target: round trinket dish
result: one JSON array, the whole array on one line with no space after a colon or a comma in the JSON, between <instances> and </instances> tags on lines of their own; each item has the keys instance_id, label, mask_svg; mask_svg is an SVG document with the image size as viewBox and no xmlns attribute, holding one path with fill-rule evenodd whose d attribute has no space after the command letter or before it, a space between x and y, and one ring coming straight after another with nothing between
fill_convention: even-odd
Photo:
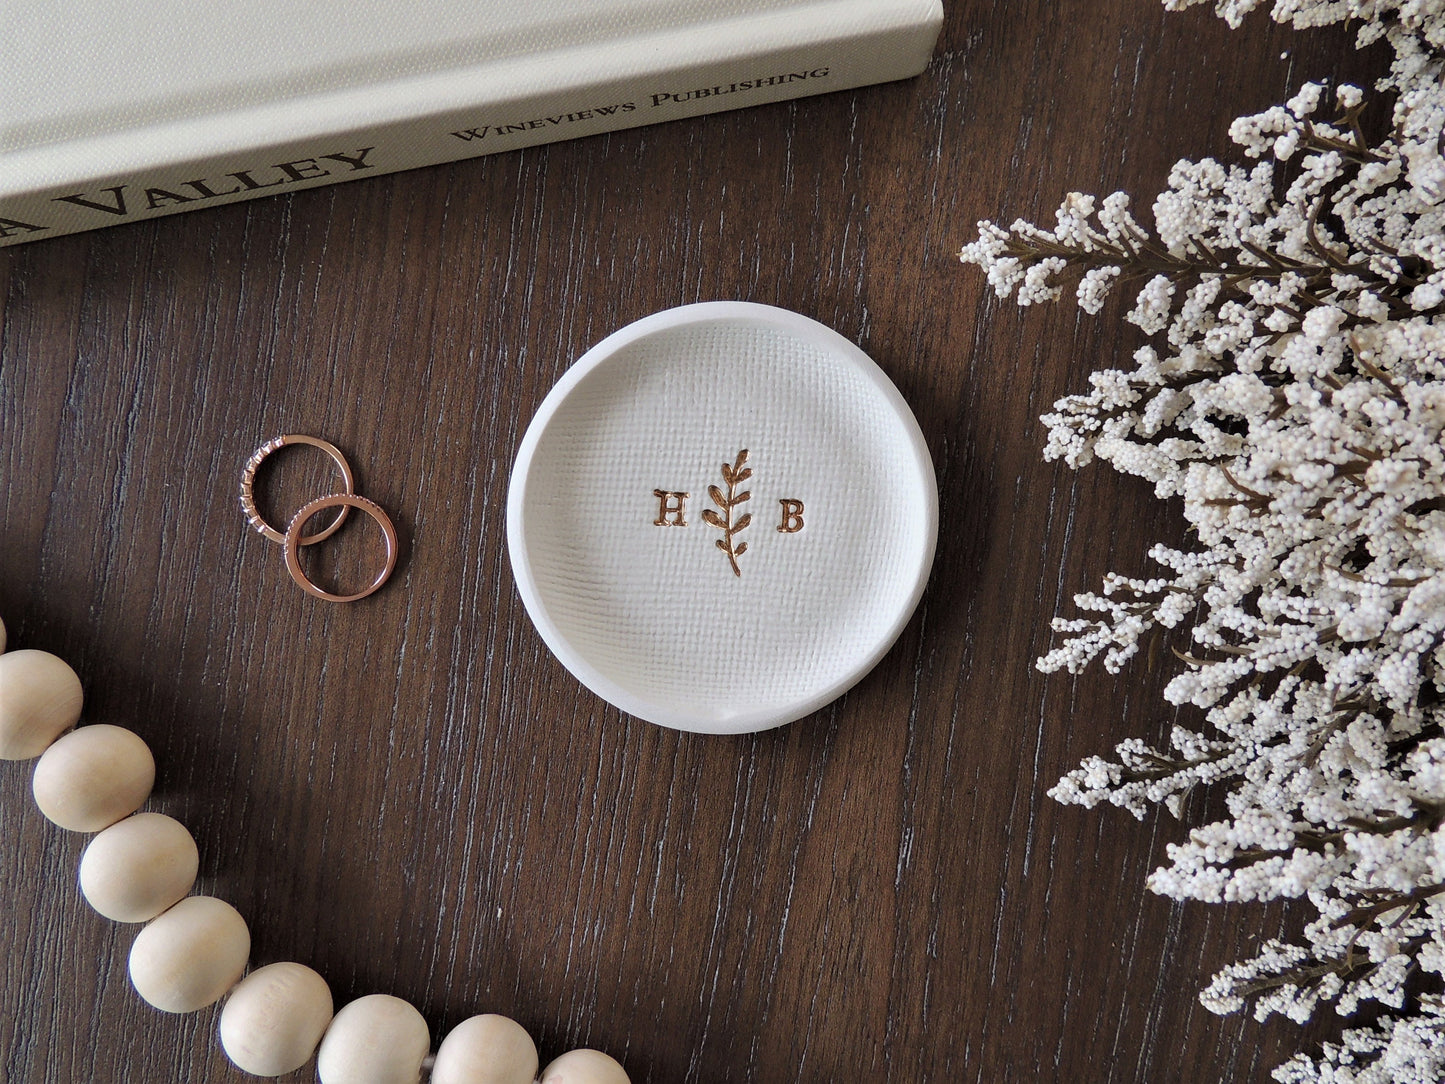
<instances>
[{"instance_id":1,"label":"round trinket dish","mask_svg":"<svg viewBox=\"0 0 1445 1084\"><path fill-rule=\"evenodd\" d=\"M747 302L694 304L654 314L614 333L578 359L546 397L521 442L508 496L508 547L520 595L543 640L574 676L611 704L653 723L701 733L744 733L778 726L813 712L841 695L877 664L901 632L920 599L934 557L938 512L936 477L922 434L903 397L879 367L851 342L821 324L790 311Z\"/></svg>"}]
</instances>

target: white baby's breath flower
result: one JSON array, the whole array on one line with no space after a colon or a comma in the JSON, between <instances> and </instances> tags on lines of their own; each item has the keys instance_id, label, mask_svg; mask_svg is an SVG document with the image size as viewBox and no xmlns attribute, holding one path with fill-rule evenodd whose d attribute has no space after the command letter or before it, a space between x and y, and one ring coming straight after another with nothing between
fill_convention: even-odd
<instances>
[{"instance_id":1,"label":"white baby's breath flower","mask_svg":"<svg viewBox=\"0 0 1445 1084\"><path fill-rule=\"evenodd\" d=\"M1077 293L1078 303L1081 309L1090 314L1097 314L1101 309L1114 281L1121 273L1121 267L1111 265L1089 270L1081 278Z\"/></svg>"},{"instance_id":2,"label":"white baby's breath flower","mask_svg":"<svg viewBox=\"0 0 1445 1084\"><path fill-rule=\"evenodd\" d=\"M1135 308L1126 317L1150 335L1165 328L1169 316L1171 300L1175 291L1174 284L1168 276L1160 274L1151 279L1139 293L1136 300Z\"/></svg>"},{"instance_id":3,"label":"white baby's breath flower","mask_svg":"<svg viewBox=\"0 0 1445 1084\"><path fill-rule=\"evenodd\" d=\"M1217 901L1307 899L1317 916L1294 942L1274 941L1218 974L1200 998L1211 1010L1306 1020L1323 1005L1347 1015L1371 1005L1373 1022L1275 1070L1283 1084L1436 1084L1445 1079L1445 1000L1431 992L1410 1000L1410 975L1445 975L1445 601L1445 101L1445 0L1271 0L1272 18L1299 27L1354 21L1361 44L1385 38L1395 59L1378 88L1397 96L1389 134L1366 144L1357 121L1366 99L1359 87L1307 84L1286 104L1234 121L1229 134L1254 166L1179 161L1154 204L1154 237L1130 216L1128 196L1067 196L1049 232L1019 221L1006 231L986 223L962 257L983 267L993 288L1026 304L1058 297L1065 276L1076 275L1079 307L1097 313L1114 283L1143 281L1127 318L1157 340L1135 352L1132 368L1102 370L1045 416L1047 455L1077 468L1097 459L1151 482L1161 498L1179 497L1194 548L1152 547L1160 576L1106 576L1101 591L1074 597L1079 616L1054 619L1060 641L1038 666L1077 673L1097 658L1111 672L1135 664L1140 653L1181 660L1164 696L1182 709L1164 747L1128 738L1108 757L1090 757L1049 792L1059 801L1091 807L1107 802L1142 818L1157 804L1179 817L1194 786L1215 785L1228 814L1173 845L1148 886L1172 898ZM1233 24L1262 4L1256 0L1215 0L1216 12ZM1164 0L1171 9L1205 0Z\"/></svg>"}]
</instances>

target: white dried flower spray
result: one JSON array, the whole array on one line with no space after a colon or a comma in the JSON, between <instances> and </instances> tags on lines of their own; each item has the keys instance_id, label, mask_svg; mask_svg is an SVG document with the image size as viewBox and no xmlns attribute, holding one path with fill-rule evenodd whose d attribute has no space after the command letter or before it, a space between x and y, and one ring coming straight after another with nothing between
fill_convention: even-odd
<instances>
[{"instance_id":1,"label":"white dried flower spray","mask_svg":"<svg viewBox=\"0 0 1445 1084\"><path fill-rule=\"evenodd\" d=\"M1046 417L1046 456L1077 468L1097 459L1151 482L1160 498L1177 498L1199 544L1189 551L1156 545L1149 555L1163 573L1148 579L1109 575L1100 592L1076 596L1080 617L1054 621L1065 638L1038 666L1076 672L1097 658L1116 672L1153 636L1188 636L1166 698L1201 710L1199 730L1176 725L1164 749L1130 738L1111 760L1092 756L1050 791L1056 799L1090 807L1106 801L1142 817L1156 803L1178 815L1195 784L1224 788L1229 818L1193 829L1148 884L1169 897L1213 902L1305 898L1316 914L1297 942L1269 941L1254 958L1223 969L1201 995L1210 1010L1306 1019L1325 1002L1342 1016L1370 1007L1369 1024L1274 1070L1282 1084L1434 1084L1445 1079L1445 154L1445 0L1275 0L1272 17L1300 28L1350 20L1362 43L1388 39L1395 62L1376 88L1396 98L1387 137L1371 143L1360 125L1366 97L1359 88L1308 84L1286 104L1234 122L1230 134L1253 165L1179 161L1153 207L1153 234L1132 217L1127 196L1067 196L1050 231L1019 221L1006 231L986 221L961 258L983 268L996 292L1027 304L1058 298L1073 277L1079 306L1095 314L1115 288L1135 291L1127 319L1161 340L1136 352L1133 369L1094 373L1088 392L1062 399ZM1216 11L1235 26L1260 0L1216 0ZM1177 9L1205 0L1164 0Z\"/></svg>"}]
</instances>

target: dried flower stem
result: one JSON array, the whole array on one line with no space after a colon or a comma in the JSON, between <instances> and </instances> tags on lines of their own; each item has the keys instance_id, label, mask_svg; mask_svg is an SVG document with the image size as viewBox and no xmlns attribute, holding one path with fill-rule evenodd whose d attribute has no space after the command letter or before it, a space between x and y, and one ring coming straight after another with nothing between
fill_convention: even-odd
<instances>
[{"instance_id":1,"label":"dried flower stem","mask_svg":"<svg viewBox=\"0 0 1445 1084\"><path fill-rule=\"evenodd\" d=\"M1129 738L1109 758L1089 757L1049 793L1089 808L1105 800L1141 817L1156 803L1182 816L1185 796L1200 783L1222 787L1229 818L1194 827L1148 882L1157 893L1209 902L1306 897L1317 913L1298 942L1268 941L1254 958L1222 969L1201 997L1216 1012L1282 1013L1301 1023L1326 1001L1343 1016L1372 1001L1384 1011L1313 1056L1302 1054L1274 1071L1282 1084L1436 1084L1445 1079L1445 567L1445 69L1445 0L1274 0L1273 18L1305 27L1353 19L1362 42L1388 39L1396 58L1378 88L1396 95L1392 130L1373 143L1360 125L1366 97L1357 87L1335 87L1335 119L1321 120L1325 86L1309 83L1284 106L1235 121L1230 133L1255 166L1180 161L1153 207L1153 233L1133 218L1127 196L1068 195L1051 230L1018 220L1007 229L986 221L961 256L984 269L994 290L1025 305L1058 299L1069 281L1083 310L1097 314L1111 291L1131 284L1136 301L1127 318L1157 340L1135 353L1135 368L1094 373L1089 391L1060 400L1049 415L1046 455L1078 468L1096 459L1152 482L1160 498L1178 498L1197 543L1190 551L1155 545L1149 555L1163 571L1150 579L1108 575L1101 591L1074 597L1082 616L1054 620L1064 640L1038 664L1076 673L1097 657L1118 672L1154 631L1185 631L1192 641L1165 697L1202 711L1202 725L1173 727L1166 751ZM1213 0L1218 13L1235 25L1261 0ZM1164 0L1173 9L1204 0Z\"/></svg>"}]
</instances>

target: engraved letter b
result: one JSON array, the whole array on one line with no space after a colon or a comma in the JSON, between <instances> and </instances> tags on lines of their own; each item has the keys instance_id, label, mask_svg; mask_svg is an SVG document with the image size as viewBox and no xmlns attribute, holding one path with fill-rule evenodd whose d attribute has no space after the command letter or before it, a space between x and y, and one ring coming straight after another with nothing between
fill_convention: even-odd
<instances>
[{"instance_id":1,"label":"engraved letter b","mask_svg":"<svg viewBox=\"0 0 1445 1084\"><path fill-rule=\"evenodd\" d=\"M796 533L804 527L804 502L796 499L780 499L779 503L782 507L782 519L776 530L781 533Z\"/></svg>"}]
</instances>

